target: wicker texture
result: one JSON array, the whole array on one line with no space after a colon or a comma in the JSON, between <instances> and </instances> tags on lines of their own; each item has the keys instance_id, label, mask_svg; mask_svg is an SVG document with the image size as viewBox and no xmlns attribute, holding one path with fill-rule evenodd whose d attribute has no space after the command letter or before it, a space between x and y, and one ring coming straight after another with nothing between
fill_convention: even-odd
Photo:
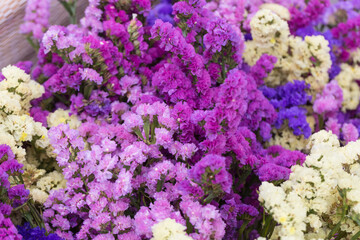
<instances>
[{"instance_id":1,"label":"wicker texture","mask_svg":"<svg viewBox=\"0 0 360 240\"><path fill-rule=\"evenodd\" d=\"M25 38L25 36L19 33L20 26L23 22L23 19L25 14L26 0L0 0L0 69L10 64L14 64L19 61L30 60L36 60L35 52ZM50 20L49 20L50 24L60 24L65 25L69 23L68 14L57 0L51 0ZM86 0L78 0L77 11L79 20L83 16L84 10L88 3Z\"/></svg>"}]
</instances>

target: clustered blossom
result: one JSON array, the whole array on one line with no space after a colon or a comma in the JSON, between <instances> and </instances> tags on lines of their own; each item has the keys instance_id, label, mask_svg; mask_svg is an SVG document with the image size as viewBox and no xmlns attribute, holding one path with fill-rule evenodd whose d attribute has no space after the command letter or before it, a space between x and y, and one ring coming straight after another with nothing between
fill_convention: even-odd
<instances>
[{"instance_id":1,"label":"clustered blossom","mask_svg":"<svg viewBox=\"0 0 360 240\"><path fill-rule=\"evenodd\" d=\"M26 239L95 239L153 240L288 239L318 239L348 236L358 237L360 217L357 189L358 141L360 129L359 106L360 53L358 41L358 23L360 4L356 0L333 5L327 0L238 0L182 0L178 1L122 0L90 0L83 17L77 25L76 16L68 9L73 24L66 26L48 25L48 1L28 1L23 31L37 51L36 63L24 62L4 68L0 77L0 142L9 145L3 148L13 152L0 160L0 180L6 189L7 205L0 204L0 232ZM77 1L61 1L67 9ZM11 173L22 179L8 180ZM24 166L20 169L15 158ZM24 212L30 210L32 218ZM11 220L19 226L17 231Z\"/></svg>"},{"instance_id":2,"label":"clustered blossom","mask_svg":"<svg viewBox=\"0 0 360 240\"><path fill-rule=\"evenodd\" d=\"M23 238L19 235L17 230L10 218L11 210L18 207L26 202L29 194L29 190L24 189L24 184L20 184L16 185L10 182L20 179L19 175L23 173L22 164L19 164L9 146L2 144L0 147L0 189L1 193L0 206L0 237L3 239L12 239L19 240Z\"/></svg>"},{"instance_id":3,"label":"clustered blossom","mask_svg":"<svg viewBox=\"0 0 360 240\"><path fill-rule=\"evenodd\" d=\"M354 50L360 46L360 37L358 29L360 22L360 16L356 16L352 18L349 18L347 22L343 23L338 23L340 24L331 30L334 37L341 40L343 42L342 51L343 58L347 60L349 57L349 51L350 51Z\"/></svg>"},{"instance_id":4,"label":"clustered blossom","mask_svg":"<svg viewBox=\"0 0 360 240\"><path fill-rule=\"evenodd\" d=\"M39 227L32 228L29 223L26 223L22 226L18 226L18 232L22 237L23 240L62 240L59 236L53 233L46 235L46 230Z\"/></svg>"},{"instance_id":5,"label":"clustered blossom","mask_svg":"<svg viewBox=\"0 0 360 240\"><path fill-rule=\"evenodd\" d=\"M326 85L323 90L322 94L315 99L313 107L315 113L321 114L325 114L332 115L340 109L343 101L343 94L342 89L341 89L336 81L332 81Z\"/></svg>"},{"instance_id":6,"label":"clustered blossom","mask_svg":"<svg viewBox=\"0 0 360 240\"><path fill-rule=\"evenodd\" d=\"M330 1L328 0L310 0L305 8L302 8L298 6L294 6L290 8L291 19L289 22L290 30L293 31L311 24L311 22L316 21L317 21L319 17L323 14L326 9L330 5Z\"/></svg>"},{"instance_id":7,"label":"clustered blossom","mask_svg":"<svg viewBox=\"0 0 360 240\"><path fill-rule=\"evenodd\" d=\"M38 39L36 40L41 40L45 31L49 24L48 19L49 21L50 13L50 0L29 0L26 6L26 11L24 19L25 22L20 26L20 29L21 33L27 34L31 34L33 38Z\"/></svg>"},{"instance_id":8,"label":"clustered blossom","mask_svg":"<svg viewBox=\"0 0 360 240\"><path fill-rule=\"evenodd\" d=\"M359 179L358 171L360 166L358 161L359 147L359 141L349 143L345 146L341 147L336 136L323 130L312 135L310 142L311 153L306 158L303 166L293 166L289 179L279 186L275 186L271 183L263 182L259 189L259 199L264 205L265 209L271 213L275 220L279 224L275 229L275 233L271 239L276 239L279 237L291 237L299 239L317 238L324 239L328 236L332 235L330 226L338 224L341 230L345 232L344 236L353 236L359 232L360 227L356 222L359 218L359 202L358 187L356 183ZM342 217L345 211L347 212L346 217ZM338 211L341 214L333 214Z\"/></svg>"},{"instance_id":9,"label":"clustered blossom","mask_svg":"<svg viewBox=\"0 0 360 240\"><path fill-rule=\"evenodd\" d=\"M310 85L312 92L316 92L320 91L329 79L328 71L331 67L331 61L329 43L323 35L313 36L307 36L303 39L297 36L290 35L289 27L286 21L282 19L275 13L268 9L262 9L255 14L250 23L251 29L252 40L246 42L246 46L244 54L245 61L250 65L254 65L259 58L264 54L269 54L277 58L274 71L264 80L266 84L272 86L282 85L289 81L299 80L303 80Z\"/></svg>"},{"instance_id":10,"label":"clustered blossom","mask_svg":"<svg viewBox=\"0 0 360 240\"><path fill-rule=\"evenodd\" d=\"M265 96L269 99L271 103L278 111L278 117L275 126L278 128L282 127L284 120L287 120L288 127L293 130L294 135L304 135L307 139L311 134L311 129L309 125L306 120L307 113L306 109L301 107L307 104L307 102L311 101L311 97L305 91L310 87L303 81L299 81L295 80L294 83L288 83L275 89L267 87L263 87L262 90ZM316 101L314 104L314 110L318 106ZM319 102L319 99L315 100Z\"/></svg>"}]
</instances>

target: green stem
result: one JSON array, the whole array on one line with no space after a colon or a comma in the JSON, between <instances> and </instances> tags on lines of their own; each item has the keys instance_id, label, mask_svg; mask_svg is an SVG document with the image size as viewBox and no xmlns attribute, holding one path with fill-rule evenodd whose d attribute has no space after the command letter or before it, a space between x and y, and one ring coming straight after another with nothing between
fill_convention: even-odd
<instances>
[{"instance_id":1,"label":"green stem","mask_svg":"<svg viewBox=\"0 0 360 240\"><path fill-rule=\"evenodd\" d=\"M144 121L143 119L144 125L143 125L145 136L145 141L148 145L150 143L149 139L150 133L150 122L149 117L145 117Z\"/></svg>"},{"instance_id":2,"label":"green stem","mask_svg":"<svg viewBox=\"0 0 360 240\"><path fill-rule=\"evenodd\" d=\"M334 240L336 240L345 239L343 238L347 235L346 232L340 232L336 237Z\"/></svg>"},{"instance_id":3,"label":"green stem","mask_svg":"<svg viewBox=\"0 0 360 240\"><path fill-rule=\"evenodd\" d=\"M63 6L68 13L70 18L70 23L73 24L77 24L76 11L76 6L77 0L72 0L68 1L64 0L59 0L59 1Z\"/></svg>"},{"instance_id":4,"label":"green stem","mask_svg":"<svg viewBox=\"0 0 360 240\"><path fill-rule=\"evenodd\" d=\"M261 232L261 236L264 237L266 237L270 234L268 233L272 233L273 229L270 229L277 224L274 225L273 222L274 222L271 216L272 215L267 215L265 218L265 225L263 220L263 224L264 226Z\"/></svg>"},{"instance_id":5,"label":"green stem","mask_svg":"<svg viewBox=\"0 0 360 240\"><path fill-rule=\"evenodd\" d=\"M42 218L33 204L33 203L30 198L30 200L27 202L27 206L28 206L33 217L35 221L37 226L40 226L41 228L45 228L44 222L43 222Z\"/></svg>"},{"instance_id":6,"label":"green stem","mask_svg":"<svg viewBox=\"0 0 360 240\"><path fill-rule=\"evenodd\" d=\"M211 202L215 197L213 193L211 193L204 199L203 203L204 201L204 204L207 204Z\"/></svg>"},{"instance_id":7,"label":"green stem","mask_svg":"<svg viewBox=\"0 0 360 240\"><path fill-rule=\"evenodd\" d=\"M144 137L143 137L141 132L138 126L134 128L133 129L134 132L138 137L139 138L144 141Z\"/></svg>"},{"instance_id":8,"label":"green stem","mask_svg":"<svg viewBox=\"0 0 360 240\"><path fill-rule=\"evenodd\" d=\"M157 116L154 116L154 118L151 124L150 129L151 135L151 139L150 144L155 144L156 142L155 129L156 125L155 118Z\"/></svg>"},{"instance_id":9,"label":"green stem","mask_svg":"<svg viewBox=\"0 0 360 240\"><path fill-rule=\"evenodd\" d=\"M360 231L356 233L350 240L356 240L360 238Z\"/></svg>"},{"instance_id":10,"label":"green stem","mask_svg":"<svg viewBox=\"0 0 360 240\"><path fill-rule=\"evenodd\" d=\"M319 113L318 118L319 126L318 124L319 130L322 130L324 127L324 119L322 115L320 114Z\"/></svg>"},{"instance_id":11,"label":"green stem","mask_svg":"<svg viewBox=\"0 0 360 240\"><path fill-rule=\"evenodd\" d=\"M244 238L243 234L249 222L250 221L244 221L239 230L238 239L239 240L243 240Z\"/></svg>"},{"instance_id":12,"label":"green stem","mask_svg":"<svg viewBox=\"0 0 360 240\"><path fill-rule=\"evenodd\" d=\"M39 44L35 43L31 37L32 36L27 36L26 38L29 43L34 49L37 53L39 49L40 48Z\"/></svg>"},{"instance_id":13,"label":"green stem","mask_svg":"<svg viewBox=\"0 0 360 240\"><path fill-rule=\"evenodd\" d=\"M68 100L63 96L59 94L55 93L52 95L56 97L54 98L56 98L66 105L69 106L70 105L70 101Z\"/></svg>"},{"instance_id":14,"label":"green stem","mask_svg":"<svg viewBox=\"0 0 360 240\"><path fill-rule=\"evenodd\" d=\"M94 84L89 82L88 85L87 83L84 89L84 98L88 100L89 99L94 88Z\"/></svg>"},{"instance_id":15,"label":"green stem","mask_svg":"<svg viewBox=\"0 0 360 240\"><path fill-rule=\"evenodd\" d=\"M12 211L17 211L21 209L28 204L27 203L26 201L25 203L16 208L12 209Z\"/></svg>"},{"instance_id":16,"label":"green stem","mask_svg":"<svg viewBox=\"0 0 360 240\"><path fill-rule=\"evenodd\" d=\"M226 63L222 62L221 67L222 67L221 72L221 78L219 82L220 83L222 84L225 80L226 78L226 73L225 64Z\"/></svg>"}]
</instances>

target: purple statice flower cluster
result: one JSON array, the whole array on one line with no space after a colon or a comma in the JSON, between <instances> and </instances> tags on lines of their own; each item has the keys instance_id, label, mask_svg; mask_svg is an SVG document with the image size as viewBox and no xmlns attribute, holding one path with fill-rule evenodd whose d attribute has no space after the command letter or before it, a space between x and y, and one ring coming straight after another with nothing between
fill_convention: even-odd
<instances>
[{"instance_id":1,"label":"purple statice flower cluster","mask_svg":"<svg viewBox=\"0 0 360 240\"><path fill-rule=\"evenodd\" d=\"M306 120L307 110L302 106L306 105L311 100L311 96L305 91L310 87L303 81L296 80L292 83L290 82L282 86L274 88L270 88L265 86L261 88L264 94L270 101L273 106L277 109L278 113L278 117L275 124L275 128L281 128L285 120L288 126L292 129L295 135L304 135L307 139L311 134L311 129L309 125Z\"/></svg>"},{"instance_id":2,"label":"purple statice flower cluster","mask_svg":"<svg viewBox=\"0 0 360 240\"><path fill-rule=\"evenodd\" d=\"M18 163L14 155L9 146L4 144L0 146L0 190L1 194L0 203L0 239L22 239L13 223L10 218L11 213L13 208L17 208L26 202L29 194L29 190L24 189L24 184L12 185L10 183L11 180L15 181L15 180L19 181L20 179L19 175L23 172L22 167L23 165Z\"/></svg>"},{"instance_id":3,"label":"purple statice flower cluster","mask_svg":"<svg viewBox=\"0 0 360 240\"><path fill-rule=\"evenodd\" d=\"M358 116L359 108L356 108L358 109L352 111L342 112L341 111L333 113L328 116L325 115L325 128L335 134L342 140L346 143L350 142L351 141L355 141L359 138L360 134L360 122L357 116Z\"/></svg>"},{"instance_id":4,"label":"purple statice flower cluster","mask_svg":"<svg viewBox=\"0 0 360 240\"><path fill-rule=\"evenodd\" d=\"M271 146L266 150L267 152L266 158L263 164L258 170L258 174L261 181L276 181L284 179L288 179L291 172L290 167L294 165L302 165L305 160L305 155L298 151L290 151L279 146Z\"/></svg>"},{"instance_id":5,"label":"purple statice flower cluster","mask_svg":"<svg viewBox=\"0 0 360 240\"><path fill-rule=\"evenodd\" d=\"M337 113L340 108L341 108L343 99L343 93L337 82L338 81L333 80L325 86L321 95L317 96L316 100L315 100L313 105L313 109L315 113L322 114L330 117Z\"/></svg>"},{"instance_id":6,"label":"purple statice flower cluster","mask_svg":"<svg viewBox=\"0 0 360 240\"><path fill-rule=\"evenodd\" d=\"M147 11L138 1L122 8L110 2L102 5L92 1L82 22L87 28L51 26L45 34L39 51L40 57L37 76L44 81L46 93L35 105L33 114L41 118L58 107L68 109L83 122L79 129L71 129L64 124L50 129L49 137L68 186L64 189L53 191L45 204L44 219L49 232L54 232L64 239L80 239L88 237L95 239L147 239L152 237L151 227L167 218L171 218L188 227L187 233L194 239L221 239L235 236L238 228L246 225L255 226L261 217L256 195L256 187L260 182L252 186L250 193L242 195L249 187L242 175L274 181L282 178L270 169L268 177L260 167L266 162L282 169L287 173L292 165L297 163L291 153L281 155L284 163L288 157L291 164L284 164L279 160L272 160L257 138L268 140L271 136L271 128L277 117L275 109L258 88L274 66L276 58L265 54L253 67L243 67L241 55L244 47L244 39L242 33L204 7L206 1L179 1L172 6L173 22L159 14L161 8ZM52 109L40 109L48 99L58 101ZM150 28L152 13L158 18ZM53 69L51 73L45 75L46 69ZM136 11L136 18L128 13ZM289 175L283 174L283 180ZM144 8L138 11L140 5Z\"/></svg>"},{"instance_id":7,"label":"purple statice flower cluster","mask_svg":"<svg viewBox=\"0 0 360 240\"><path fill-rule=\"evenodd\" d=\"M360 25L360 18L358 15L354 17L349 19L348 20L348 21L340 23L335 27L331 30L332 34L336 39L340 39L342 43L342 45L340 49L341 51L341 56L344 61L348 60L351 51L353 51L358 47L360 46L360 31L358 30Z\"/></svg>"},{"instance_id":8,"label":"purple statice flower cluster","mask_svg":"<svg viewBox=\"0 0 360 240\"><path fill-rule=\"evenodd\" d=\"M159 19L163 21L164 22L169 22L173 24L174 22L172 14L172 7L171 0L161 0L160 3L152 8L149 13L146 21L149 26L151 26L155 24L156 19Z\"/></svg>"},{"instance_id":9,"label":"purple statice flower cluster","mask_svg":"<svg viewBox=\"0 0 360 240\"><path fill-rule=\"evenodd\" d=\"M360 6L359 1L355 0L351 1L340 1L333 4L327 8L323 16L323 22L326 24L332 25L336 26L336 25L349 19L351 19L357 16L357 14L358 14L356 10L358 10Z\"/></svg>"},{"instance_id":10,"label":"purple statice flower cluster","mask_svg":"<svg viewBox=\"0 0 360 240\"><path fill-rule=\"evenodd\" d=\"M360 124L358 110L340 111L345 97L342 85L337 80L341 64L358 65L349 52L356 48L357 16L355 4L346 8L355 17L341 22L335 14L336 21L330 24L323 21L330 5L328 0L293 1L275 0L237 1L223 0L217 1L195 0L170 1L130 0L89 0L89 4L79 25L47 26L45 22L40 32L47 30L39 40L37 60L33 68L27 63L19 63L19 67L32 74L32 78L44 85L45 92L41 98L32 101L31 116L47 127L47 119L57 109L64 109L79 120L81 126L72 128L67 123L51 127L48 132L54 155L53 165L62 172L67 182L66 188L53 190L42 208L48 239L127 239L131 240L152 239L154 226L169 218L186 227L186 235L194 240L243 239L257 239L268 228L263 226L263 209L259 204L257 191L263 180L278 184L289 178L292 166L303 164L306 156L303 151L292 151L280 146L270 146L277 131L272 131L274 127L281 130L287 127L297 136L309 137L312 133L307 117L315 119L317 131L324 128L332 131L345 142L354 141L359 137ZM292 35L288 38L322 35L329 43L332 66L323 72L329 74L329 82L317 92L311 92L310 86L303 81L295 80L279 86L266 86L268 76L281 67L285 58L262 54L252 67L242 60L247 39L251 39L250 20L265 3L279 4L289 9L292 18L287 19ZM7 196L12 199L9 209L20 206L27 198L27 192L19 185L11 188L8 183ZM18 228L25 239L46 239L44 229L26 225ZM299 52L287 47L284 39L284 55L290 58ZM43 11L37 5L28 7L34 9L33 16ZM279 47L276 39L273 48ZM269 8L277 5L264 5Z\"/></svg>"},{"instance_id":11,"label":"purple statice flower cluster","mask_svg":"<svg viewBox=\"0 0 360 240\"><path fill-rule=\"evenodd\" d=\"M16 228L9 217L4 216L3 213L0 212L0 237L3 239L9 239L20 240L23 238L19 234Z\"/></svg>"},{"instance_id":12,"label":"purple statice flower cluster","mask_svg":"<svg viewBox=\"0 0 360 240\"><path fill-rule=\"evenodd\" d=\"M32 228L29 223L26 222L23 226L18 226L18 232L22 237L23 240L61 240L63 239L53 233L46 235L46 230L39 227Z\"/></svg>"},{"instance_id":13,"label":"purple statice flower cluster","mask_svg":"<svg viewBox=\"0 0 360 240\"><path fill-rule=\"evenodd\" d=\"M306 7L302 8L298 6L293 6L289 9L291 14L291 19L289 22L289 29L290 27L291 32L295 32L297 29L302 28L311 24L315 21L317 21L322 15L325 12L326 8L330 6L330 0L309 0L311 1L307 1Z\"/></svg>"},{"instance_id":14,"label":"purple statice flower cluster","mask_svg":"<svg viewBox=\"0 0 360 240\"><path fill-rule=\"evenodd\" d=\"M49 25L48 21L50 16L50 0L29 0L27 5L26 6L26 11L24 19L25 22L20 26L20 29L21 33L26 34L30 34L34 39L39 40L42 38L44 33Z\"/></svg>"}]
</instances>

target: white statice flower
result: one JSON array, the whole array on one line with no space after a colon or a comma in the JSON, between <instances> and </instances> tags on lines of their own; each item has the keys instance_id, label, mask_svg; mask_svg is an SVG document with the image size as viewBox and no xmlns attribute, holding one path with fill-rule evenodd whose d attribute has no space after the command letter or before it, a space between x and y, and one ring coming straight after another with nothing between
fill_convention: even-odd
<instances>
[{"instance_id":1,"label":"white statice flower","mask_svg":"<svg viewBox=\"0 0 360 240\"><path fill-rule=\"evenodd\" d=\"M329 132L323 130L313 134L310 138L310 140L307 146L307 148L311 149L311 153L319 152L319 151L323 152L334 147L338 147L341 145L340 144L336 135L332 134Z\"/></svg>"},{"instance_id":2,"label":"white statice flower","mask_svg":"<svg viewBox=\"0 0 360 240\"><path fill-rule=\"evenodd\" d=\"M255 15L250 22L252 38L256 39L258 44L263 44L264 47L269 47L273 46L276 42L280 42L285 39L290 35L289 28L286 21L282 20L279 16L272 11L268 9L260 9Z\"/></svg>"},{"instance_id":3,"label":"white statice flower","mask_svg":"<svg viewBox=\"0 0 360 240\"><path fill-rule=\"evenodd\" d=\"M303 80L310 85L310 93L314 96L319 93L329 80L328 71L331 67L330 47L328 41L322 36L308 36L304 39L290 35L287 22L276 14L285 15L284 12L275 6L265 4L263 8L257 12L250 22L253 40L246 42L246 46L244 56L245 61L250 65L254 65L259 58L265 53L276 57L277 61L273 70L264 81L268 86L277 86L290 81L299 80ZM279 11L269 10L272 8L276 8Z\"/></svg>"},{"instance_id":4,"label":"white statice flower","mask_svg":"<svg viewBox=\"0 0 360 240\"><path fill-rule=\"evenodd\" d=\"M360 176L360 164L356 162L357 163L352 164L349 168L350 172L350 174L352 174Z\"/></svg>"},{"instance_id":5,"label":"white statice flower","mask_svg":"<svg viewBox=\"0 0 360 240\"><path fill-rule=\"evenodd\" d=\"M174 219L168 218L152 226L153 238L152 236L151 240L194 240L189 236L185 234L186 227L181 224L176 222Z\"/></svg>"},{"instance_id":6,"label":"white statice flower","mask_svg":"<svg viewBox=\"0 0 360 240\"><path fill-rule=\"evenodd\" d=\"M271 146L275 145L279 145L287 149L294 150L301 150L305 149L308 143L309 139L305 139L303 135L298 136L294 135L292 130L291 130L287 127L283 127L285 128L277 129L273 129L272 132L272 138L269 140L268 145Z\"/></svg>"},{"instance_id":7,"label":"white statice flower","mask_svg":"<svg viewBox=\"0 0 360 240\"><path fill-rule=\"evenodd\" d=\"M36 122L30 115L29 110L31 106L30 101L37 98L41 97L44 92L44 87L35 81L31 80L30 76L20 69L14 66L8 66L1 71L5 78L0 84L0 93L2 97L0 101L0 144L7 144L12 150L18 162L23 164L23 178L26 188L30 189L30 193L35 201L42 203L46 200L49 191L52 189L64 188L66 183L61 173L53 170L60 170L53 158L56 157L49 142L47 129L39 122ZM75 117L69 118L74 127L79 125L78 121ZM47 173L50 170L54 172Z\"/></svg>"},{"instance_id":8,"label":"white statice flower","mask_svg":"<svg viewBox=\"0 0 360 240\"><path fill-rule=\"evenodd\" d=\"M58 189L65 188L66 186L66 181L63 176L62 174L57 171L53 171L40 178L37 182L36 187L37 185L37 188L47 193L48 193L53 189Z\"/></svg>"},{"instance_id":9,"label":"white statice flower","mask_svg":"<svg viewBox=\"0 0 360 240\"><path fill-rule=\"evenodd\" d=\"M292 171L288 180L283 183L279 186L276 186L271 183L263 182L259 189L259 200L267 211L279 224L275 229L275 233L271 239L325 239L328 234L341 219L341 230L352 236L360 231L360 227L351 219L351 215L360 213L360 170L360 158L360 140L352 142L345 146L341 146L336 136L330 132L323 130L311 135L309 143L310 153L302 166L296 165L291 168ZM347 205L350 210L346 218L342 220L340 213L342 209L344 199L339 193L346 194Z\"/></svg>"},{"instance_id":10,"label":"white statice flower","mask_svg":"<svg viewBox=\"0 0 360 240\"><path fill-rule=\"evenodd\" d=\"M0 123L2 123L4 131L8 133L13 137L16 142L16 145L21 146L22 142L29 141L36 139L35 145L40 148L44 149L49 146L49 140L47 134L47 128L43 127L41 123L35 122L33 118L29 116L24 114L25 115L9 115L1 120L0 119Z\"/></svg>"},{"instance_id":11,"label":"white statice flower","mask_svg":"<svg viewBox=\"0 0 360 240\"><path fill-rule=\"evenodd\" d=\"M70 117L70 111L68 110L58 109L54 112L49 114L47 118L47 122L49 127L53 127L63 123L68 124L71 129L76 129L80 126L81 122L77 117L76 115L71 115Z\"/></svg>"},{"instance_id":12,"label":"white statice flower","mask_svg":"<svg viewBox=\"0 0 360 240\"><path fill-rule=\"evenodd\" d=\"M273 3L264 3L258 8L263 9L267 9L272 11L278 15L278 16L284 20L288 21L291 18L289 10L285 7L279 4Z\"/></svg>"},{"instance_id":13,"label":"white statice flower","mask_svg":"<svg viewBox=\"0 0 360 240\"><path fill-rule=\"evenodd\" d=\"M307 58L313 61L309 63L311 76L310 76L305 79L307 83L311 84L311 88L319 92L321 91L323 86L325 86L329 79L328 75L328 71L331 67L332 64L330 54L329 55L330 50L329 43L323 36L319 35L317 36L306 36L304 39L307 45L308 51L312 57Z\"/></svg>"},{"instance_id":14,"label":"white statice flower","mask_svg":"<svg viewBox=\"0 0 360 240\"><path fill-rule=\"evenodd\" d=\"M279 230L279 236L285 236L292 237L295 239L301 239L303 236L303 232L306 228L305 222L306 214L306 208L298 195L294 192L286 193L283 188L279 187L267 182L263 182L259 189L259 200L263 205L268 212L273 216L274 220L281 224L282 227Z\"/></svg>"},{"instance_id":15,"label":"white statice flower","mask_svg":"<svg viewBox=\"0 0 360 240\"><path fill-rule=\"evenodd\" d=\"M354 235L356 233L360 231L360 227L353 221L349 219L346 219L344 223L341 224L340 228L341 230L346 232L350 234L350 235Z\"/></svg>"},{"instance_id":16,"label":"white statice flower","mask_svg":"<svg viewBox=\"0 0 360 240\"><path fill-rule=\"evenodd\" d=\"M320 216L318 216L314 214L310 214L307 218L307 221L312 228L316 231L318 231L322 226L322 222L319 217Z\"/></svg>"},{"instance_id":17,"label":"white statice flower","mask_svg":"<svg viewBox=\"0 0 360 240\"><path fill-rule=\"evenodd\" d=\"M28 82L30 81L30 77L29 75L25 73L25 71L15 66L11 65L7 66L2 69L2 73L6 80L7 80L10 82L18 82L18 80L20 80L24 82Z\"/></svg>"},{"instance_id":18,"label":"white statice flower","mask_svg":"<svg viewBox=\"0 0 360 240\"><path fill-rule=\"evenodd\" d=\"M359 144L356 142L358 141L351 141L353 142L349 142L345 147L344 145L344 151L343 151L346 158L346 162L343 163L350 164L353 166L357 166L356 159L357 161L358 156L360 156L360 151Z\"/></svg>"},{"instance_id":19,"label":"white statice flower","mask_svg":"<svg viewBox=\"0 0 360 240\"><path fill-rule=\"evenodd\" d=\"M13 135L16 141L19 142L31 141L33 136L35 135L34 123L35 123L31 116L25 115L20 115L22 116L16 115L10 115L5 118L3 123L7 131L12 135Z\"/></svg>"},{"instance_id":20,"label":"white statice flower","mask_svg":"<svg viewBox=\"0 0 360 240\"><path fill-rule=\"evenodd\" d=\"M360 203L359 203L355 204L355 205L352 209L355 214L360 214Z\"/></svg>"},{"instance_id":21,"label":"white statice flower","mask_svg":"<svg viewBox=\"0 0 360 240\"><path fill-rule=\"evenodd\" d=\"M360 89L358 85L355 80L360 79L360 67L356 65L357 66L352 66L348 64L344 63L340 65L341 70L340 72L335 78L343 92L343 96L342 109L343 111L356 109L359 104L360 94Z\"/></svg>"},{"instance_id":22,"label":"white statice flower","mask_svg":"<svg viewBox=\"0 0 360 240\"><path fill-rule=\"evenodd\" d=\"M304 240L322 240L326 239L327 235L329 234L330 230L326 228L321 228L316 231L318 232L314 232L306 233L304 237Z\"/></svg>"},{"instance_id":23,"label":"white statice flower","mask_svg":"<svg viewBox=\"0 0 360 240\"><path fill-rule=\"evenodd\" d=\"M20 100L19 102L22 108L23 113L28 112L31 106L30 101L41 96L45 91L43 86L35 81L30 79L30 76L21 69L11 65L10 65L2 69L2 73L6 79L0 82L0 91L6 91L10 94L20 96Z\"/></svg>"},{"instance_id":24,"label":"white statice flower","mask_svg":"<svg viewBox=\"0 0 360 240\"><path fill-rule=\"evenodd\" d=\"M6 115L11 114L18 114L22 111L22 107L20 103L21 99L22 98L18 95L16 95L4 90L0 90L0 94L1 96L0 101L0 105L1 113Z\"/></svg>"},{"instance_id":25,"label":"white statice flower","mask_svg":"<svg viewBox=\"0 0 360 240\"><path fill-rule=\"evenodd\" d=\"M40 178L46 174L46 170L42 169L38 169L38 164L32 164L25 162L22 169L24 170L23 175L24 183L26 188L29 188L37 182Z\"/></svg>"},{"instance_id":26,"label":"white statice flower","mask_svg":"<svg viewBox=\"0 0 360 240\"><path fill-rule=\"evenodd\" d=\"M44 204L47 199L49 195L44 191L41 190L37 188L30 188L30 194L32 198L35 202L37 202L41 204Z\"/></svg>"},{"instance_id":27,"label":"white statice flower","mask_svg":"<svg viewBox=\"0 0 360 240\"><path fill-rule=\"evenodd\" d=\"M355 63L359 64L360 62L360 48L356 48L355 50L350 53L350 57L353 61Z\"/></svg>"},{"instance_id":28,"label":"white statice flower","mask_svg":"<svg viewBox=\"0 0 360 240\"><path fill-rule=\"evenodd\" d=\"M12 150L15 155L17 160L21 163L23 163L25 160L26 151L20 145L15 139L13 135L8 132L6 126L3 124L1 124L1 120L0 121L0 144L6 144L11 147Z\"/></svg>"}]
</instances>

